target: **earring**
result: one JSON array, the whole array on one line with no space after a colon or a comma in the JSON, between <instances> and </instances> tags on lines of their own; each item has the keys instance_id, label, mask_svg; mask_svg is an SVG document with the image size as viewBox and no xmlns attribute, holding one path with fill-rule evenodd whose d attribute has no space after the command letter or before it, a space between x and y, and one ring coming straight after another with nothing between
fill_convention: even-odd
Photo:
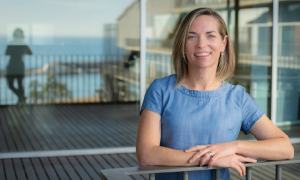
<instances>
[{"instance_id":1,"label":"earring","mask_svg":"<svg viewBox=\"0 0 300 180\"><path fill-rule=\"evenodd\" d=\"M222 56L225 54L222 52L221 55Z\"/></svg>"}]
</instances>

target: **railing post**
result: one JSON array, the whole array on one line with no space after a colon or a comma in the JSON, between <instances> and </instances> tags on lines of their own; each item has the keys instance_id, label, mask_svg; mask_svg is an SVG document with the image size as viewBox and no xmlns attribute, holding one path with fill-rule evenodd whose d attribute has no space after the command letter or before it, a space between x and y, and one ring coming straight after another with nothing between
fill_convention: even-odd
<instances>
[{"instance_id":1,"label":"railing post","mask_svg":"<svg viewBox=\"0 0 300 180\"><path fill-rule=\"evenodd\" d=\"M274 179L278 180L281 180L281 166L280 165L276 165L276 178Z\"/></svg>"},{"instance_id":2,"label":"railing post","mask_svg":"<svg viewBox=\"0 0 300 180\"><path fill-rule=\"evenodd\" d=\"M251 180L251 171L252 167L246 167L246 180Z\"/></svg>"},{"instance_id":3,"label":"railing post","mask_svg":"<svg viewBox=\"0 0 300 180\"><path fill-rule=\"evenodd\" d=\"M149 174L149 180L155 180L155 174Z\"/></svg>"},{"instance_id":4,"label":"railing post","mask_svg":"<svg viewBox=\"0 0 300 180\"><path fill-rule=\"evenodd\" d=\"M182 171L182 180L188 180L188 172L184 171L183 173Z\"/></svg>"},{"instance_id":5,"label":"railing post","mask_svg":"<svg viewBox=\"0 0 300 180\"><path fill-rule=\"evenodd\" d=\"M221 178L221 169L216 169L214 170L215 176L215 180L220 180Z\"/></svg>"}]
</instances>

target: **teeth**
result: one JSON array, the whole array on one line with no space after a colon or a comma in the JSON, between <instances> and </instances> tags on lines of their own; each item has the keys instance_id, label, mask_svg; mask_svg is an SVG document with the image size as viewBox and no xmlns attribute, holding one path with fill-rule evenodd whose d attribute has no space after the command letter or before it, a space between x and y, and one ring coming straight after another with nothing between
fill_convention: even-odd
<instances>
[{"instance_id":1,"label":"teeth","mask_svg":"<svg viewBox=\"0 0 300 180\"><path fill-rule=\"evenodd\" d=\"M194 55L200 57L209 55L211 53L198 53L200 54L196 54Z\"/></svg>"}]
</instances>

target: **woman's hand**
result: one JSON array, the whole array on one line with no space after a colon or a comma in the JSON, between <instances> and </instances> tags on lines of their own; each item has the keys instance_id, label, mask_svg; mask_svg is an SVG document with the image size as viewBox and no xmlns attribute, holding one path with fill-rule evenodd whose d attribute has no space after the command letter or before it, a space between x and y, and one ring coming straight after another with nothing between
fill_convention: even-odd
<instances>
[{"instance_id":1,"label":"woman's hand","mask_svg":"<svg viewBox=\"0 0 300 180\"><path fill-rule=\"evenodd\" d=\"M242 176L246 174L246 169L243 163L242 162L256 163L258 161L256 160L251 158L245 157L241 155L234 154L234 155L218 159L214 164L215 167L221 167L232 168L236 170L239 174L241 176Z\"/></svg>"},{"instance_id":2,"label":"woman's hand","mask_svg":"<svg viewBox=\"0 0 300 180\"><path fill-rule=\"evenodd\" d=\"M189 163L191 163L197 159L200 158L199 163L200 166L203 166L205 163L209 167L213 166L214 164L218 159L226 157L231 156L237 153L237 142L233 141L234 142L221 143L210 145L198 145L190 148L185 151L186 152L194 152L198 151L197 153L192 156L189 160Z\"/></svg>"}]
</instances>

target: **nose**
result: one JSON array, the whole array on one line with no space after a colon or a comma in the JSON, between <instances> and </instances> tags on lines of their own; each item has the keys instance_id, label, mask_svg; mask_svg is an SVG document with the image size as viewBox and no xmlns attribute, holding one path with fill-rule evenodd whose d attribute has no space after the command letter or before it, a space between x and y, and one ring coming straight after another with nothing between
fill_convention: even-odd
<instances>
[{"instance_id":1,"label":"nose","mask_svg":"<svg viewBox=\"0 0 300 180\"><path fill-rule=\"evenodd\" d=\"M197 48L203 48L207 46L207 39L206 41L205 37L201 36L198 38L197 45L196 43Z\"/></svg>"}]
</instances>

